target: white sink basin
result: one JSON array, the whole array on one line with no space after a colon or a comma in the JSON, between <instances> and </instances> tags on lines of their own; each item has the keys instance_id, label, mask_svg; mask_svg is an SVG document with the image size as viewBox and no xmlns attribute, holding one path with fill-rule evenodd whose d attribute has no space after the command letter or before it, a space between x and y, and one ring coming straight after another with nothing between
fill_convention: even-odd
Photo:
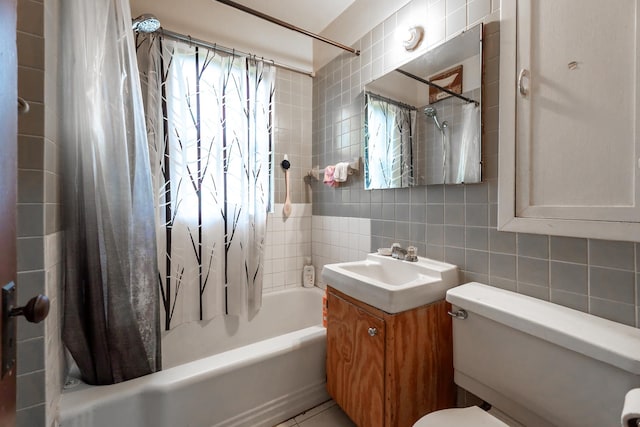
<instances>
[{"instance_id":1,"label":"white sink basin","mask_svg":"<svg viewBox=\"0 0 640 427\"><path fill-rule=\"evenodd\" d=\"M377 254L368 254L365 260L324 265L322 272L322 279L330 286L352 297L389 313L397 313L444 299L447 290L459 284L457 266L450 264L421 257L415 262L402 261Z\"/></svg>"}]
</instances>

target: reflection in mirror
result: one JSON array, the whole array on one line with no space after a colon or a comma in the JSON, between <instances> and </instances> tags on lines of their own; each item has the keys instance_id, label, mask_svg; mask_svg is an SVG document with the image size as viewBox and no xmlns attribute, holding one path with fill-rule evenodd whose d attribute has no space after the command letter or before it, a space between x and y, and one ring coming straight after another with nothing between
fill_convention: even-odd
<instances>
[{"instance_id":1,"label":"reflection in mirror","mask_svg":"<svg viewBox=\"0 0 640 427\"><path fill-rule=\"evenodd\" d=\"M364 127L365 189L398 188L417 185L473 183L481 182L481 137L482 25L480 24L365 86L365 122Z\"/></svg>"},{"instance_id":2,"label":"reflection in mirror","mask_svg":"<svg viewBox=\"0 0 640 427\"><path fill-rule=\"evenodd\" d=\"M413 161L413 137L415 133L416 115L416 108L372 93L365 93L365 128L367 132L365 148L365 157L368 161L365 170L365 188L399 188L411 186L413 177L412 169Z\"/></svg>"}]
</instances>

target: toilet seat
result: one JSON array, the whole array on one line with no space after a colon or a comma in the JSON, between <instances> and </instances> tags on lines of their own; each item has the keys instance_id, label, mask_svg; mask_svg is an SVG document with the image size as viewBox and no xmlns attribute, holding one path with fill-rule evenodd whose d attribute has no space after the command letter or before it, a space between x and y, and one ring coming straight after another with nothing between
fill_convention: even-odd
<instances>
[{"instance_id":1,"label":"toilet seat","mask_svg":"<svg viewBox=\"0 0 640 427\"><path fill-rule=\"evenodd\" d=\"M419 419L412 427L442 427L459 426L488 427L509 427L508 425L476 406L471 406L473 407L446 409L430 413Z\"/></svg>"}]
</instances>

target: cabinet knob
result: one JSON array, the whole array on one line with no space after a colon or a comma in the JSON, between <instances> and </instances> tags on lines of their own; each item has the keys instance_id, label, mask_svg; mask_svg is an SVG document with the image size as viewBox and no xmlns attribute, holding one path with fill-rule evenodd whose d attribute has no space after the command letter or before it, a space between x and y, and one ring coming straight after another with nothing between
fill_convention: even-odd
<instances>
[{"instance_id":1,"label":"cabinet knob","mask_svg":"<svg viewBox=\"0 0 640 427\"><path fill-rule=\"evenodd\" d=\"M378 332L376 327L371 327L369 328L368 329L368 333L371 337L376 336Z\"/></svg>"}]
</instances>

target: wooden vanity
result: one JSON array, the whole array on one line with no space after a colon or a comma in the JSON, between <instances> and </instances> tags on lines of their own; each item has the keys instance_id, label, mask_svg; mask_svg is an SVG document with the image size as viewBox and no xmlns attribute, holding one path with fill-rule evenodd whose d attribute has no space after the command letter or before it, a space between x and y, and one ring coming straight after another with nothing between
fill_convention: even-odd
<instances>
[{"instance_id":1,"label":"wooden vanity","mask_svg":"<svg viewBox=\"0 0 640 427\"><path fill-rule=\"evenodd\" d=\"M328 286L327 313L327 391L349 417L360 427L410 427L422 416L432 411L455 406L455 387L453 381L452 343L452 319L446 314L451 305L443 300L395 314L390 314L364 303Z\"/></svg>"}]
</instances>

